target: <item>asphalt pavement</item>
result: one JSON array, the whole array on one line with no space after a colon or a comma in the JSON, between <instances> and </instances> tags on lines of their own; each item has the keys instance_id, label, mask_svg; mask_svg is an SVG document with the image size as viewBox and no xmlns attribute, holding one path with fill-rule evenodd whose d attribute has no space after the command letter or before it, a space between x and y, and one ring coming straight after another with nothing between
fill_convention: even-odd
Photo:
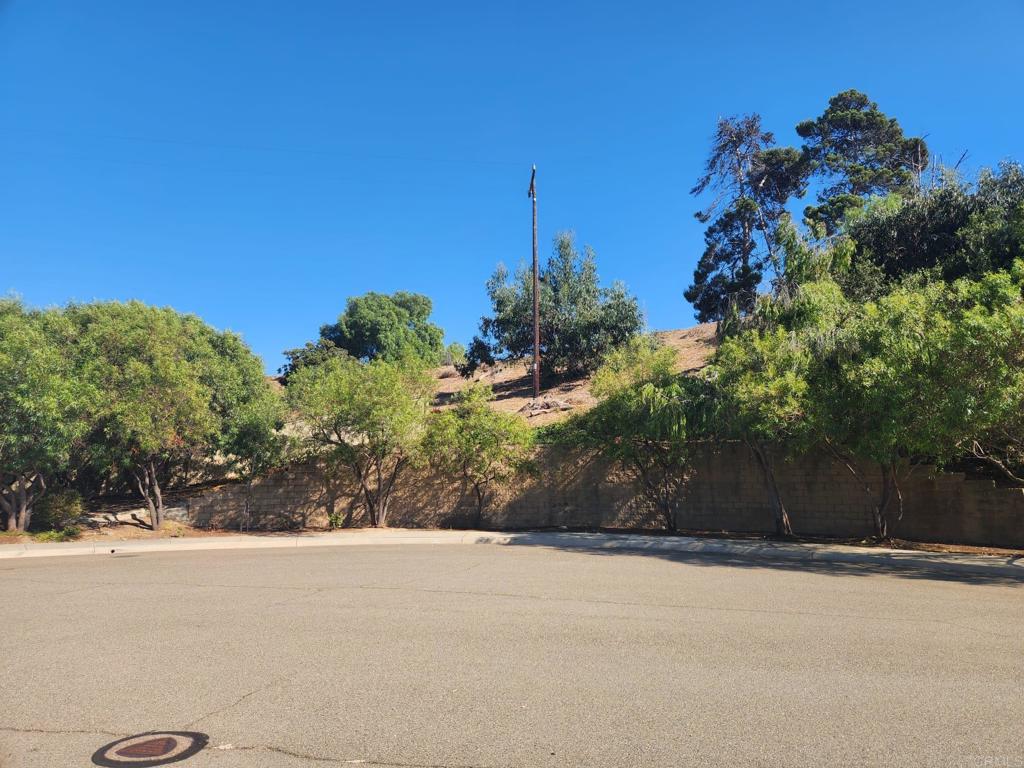
<instances>
[{"instance_id":1,"label":"asphalt pavement","mask_svg":"<svg viewBox=\"0 0 1024 768\"><path fill-rule=\"evenodd\" d=\"M204 749L175 766L194 767L347 765L472 768L507 766L1024 766L1024 593L1020 579L1003 571L931 569L920 564L816 560L670 550L579 548L523 543L519 546L420 543L164 552L131 551L96 557L0 559L0 767L88 767L96 750L120 738L155 731L197 732L209 739Z\"/></svg>"}]
</instances>

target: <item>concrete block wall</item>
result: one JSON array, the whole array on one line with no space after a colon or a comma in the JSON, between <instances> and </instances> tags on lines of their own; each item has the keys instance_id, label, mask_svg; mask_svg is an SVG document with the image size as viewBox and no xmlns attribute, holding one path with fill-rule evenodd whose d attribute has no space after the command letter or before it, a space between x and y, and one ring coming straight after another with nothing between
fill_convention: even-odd
<instances>
[{"instance_id":1,"label":"concrete block wall","mask_svg":"<svg viewBox=\"0 0 1024 768\"><path fill-rule=\"evenodd\" d=\"M545 527L659 529L663 522L638 494L628 477L599 457L547 448L537 454L537 473L498 491L488 509L483 527L508 529ZM894 503L889 511L893 535L912 540L1024 548L1024 489L998 487L994 482L957 473L936 473L921 466L901 483L905 507L900 520ZM305 464L278 471L256 482L250 491L241 485L225 485L189 499L189 516L193 523L205 527L238 528L249 495L251 528L278 529L327 526L331 518L338 524L356 526L366 524L354 485L343 477L332 482L316 464ZM773 517L761 470L747 448L737 442L704 447L696 456L694 472L678 516L680 527L702 531L772 532ZM790 459L774 456L777 480L797 534L856 538L872 534L872 498L849 469L823 453ZM471 527L476 525L472 494L459 484L425 469L408 471L400 480L393 497L388 525L399 527ZM861 469L874 491L878 488L879 470L867 467Z\"/></svg>"}]
</instances>

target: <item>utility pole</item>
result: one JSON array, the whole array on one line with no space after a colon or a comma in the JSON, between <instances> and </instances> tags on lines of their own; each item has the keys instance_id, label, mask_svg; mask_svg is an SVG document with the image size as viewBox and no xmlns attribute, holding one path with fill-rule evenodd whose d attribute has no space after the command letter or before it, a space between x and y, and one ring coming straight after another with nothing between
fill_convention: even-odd
<instances>
[{"instance_id":1,"label":"utility pole","mask_svg":"<svg viewBox=\"0 0 1024 768\"><path fill-rule=\"evenodd\" d=\"M529 190L528 194L532 201L532 254L533 276L533 320L534 342L533 377L533 390L535 399L539 398L540 394L540 330L538 252L537 221L537 203L535 179L536 175L536 165L533 165Z\"/></svg>"}]
</instances>

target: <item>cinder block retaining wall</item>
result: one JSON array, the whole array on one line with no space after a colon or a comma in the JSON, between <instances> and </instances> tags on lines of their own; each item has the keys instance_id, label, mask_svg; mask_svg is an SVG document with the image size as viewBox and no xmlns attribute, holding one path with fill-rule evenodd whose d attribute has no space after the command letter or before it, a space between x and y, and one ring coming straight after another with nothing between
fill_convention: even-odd
<instances>
[{"instance_id":1,"label":"cinder block retaining wall","mask_svg":"<svg viewBox=\"0 0 1024 768\"><path fill-rule=\"evenodd\" d=\"M660 520L639 497L631 483L605 461L556 449L543 449L537 457L538 473L499 492L487 511L484 528L587 527L655 529L663 526ZM892 535L912 540L1024 548L1024 489L997 487L993 481L918 468L900 484L904 498L903 518L896 519L896 505L890 508ZM730 443L707 448L700 453L679 518L680 527L705 531L771 532L774 524L762 473L745 445ZM844 537L868 536L873 530L871 515L873 500L846 467L824 455L809 455L794 460L776 459L776 475L795 530L799 534ZM327 526L329 515L349 526L365 524L351 483L330 483L319 467L308 463L281 470L253 484L250 499L251 527L269 529ZM425 470L406 472L394 494L388 524L397 527L475 527L473 497L456 483ZM188 513L194 525L237 528L244 509L247 488L231 484L191 498ZM879 480L878 469L865 468L865 474L875 490Z\"/></svg>"}]
</instances>

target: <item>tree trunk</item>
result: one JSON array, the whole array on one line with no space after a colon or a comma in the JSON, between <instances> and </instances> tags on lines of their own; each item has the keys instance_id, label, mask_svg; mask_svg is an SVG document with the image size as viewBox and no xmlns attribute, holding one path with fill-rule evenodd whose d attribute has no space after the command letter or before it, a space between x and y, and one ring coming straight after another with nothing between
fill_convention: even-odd
<instances>
[{"instance_id":1,"label":"tree trunk","mask_svg":"<svg viewBox=\"0 0 1024 768\"><path fill-rule=\"evenodd\" d=\"M887 539L889 534L886 511L891 500L895 486L895 472L892 466L880 464L882 483L881 497L878 504L874 510L874 519L877 536L881 539Z\"/></svg>"},{"instance_id":2,"label":"tree trunk","mask_svg":"<svg viewBox=\"0 0 1024 768\"><path fill-rule=\"evenodd\" d=\"M164 520L164 509L161 491L154 462L151 460L148 464L148 470L151 480L151 488L155 498L156 504L156 514L154 530L158 530L162 527Z\"/></svg>"},{"instance_id":3,"label":"tree trunk","mask_svg":"<svg viewBox=\"0 0 1024 768\"><path fill-rule=\"evenodd\" d=\"M247 480L242 519L240 522L240 532L248 531L250 526L250 516L253 481L251 474Z\"/></svg>"},{"instance_id":4,"label":"tree trunk","mask_svg":"<svg viewBox=\"0 0 1024 768\"><path fill-rule=\"evenodd\" d=\"M473 487L477 502L476 521L475 525L477 529L482 529L483 522L485 495L479 483L474 482Z\"/></svg>"},{"instance_id":5,"label":"tree trunk","mask_svg":"<svg viewBox=\"0 0 1024 768\"><path fill-rule=\"evenodd\" d=\"M673 510L673 505L670 499L663 499L661 505L663 509L663 513L665 520L667 530L673 533L677 531L677 525L676 516Z\"/></svg>"},{"instance_id":6,"label":"tree trunk","mask_svg":"<svg viewBox=\"0 0 1024 768\"><path fill-rule=\"evenodd\" d=\"M150 515L150 524L153 531L159 530L163 522L163 502L154 461L150 458L142 467L142 476L137 471L133 471L138 491L145 501Z\"/></svg>"},{"instance_id":7,"label":"tree trunk","mask_svg":"<svg viewBox=\"0 0 1024 768\"><path fill-rule=\"evenodd\" d=\"M375 528L379 527L378 523L375 503L369 488L365 484L362 488L366 509L369 515L371 527Z\"/></svg>"},{"instance_id":8,"label":"tree trunk","mask_svg":"<svg viewBox=\"0 0 1024 768\"><path fill-rule=\"evenodd\" d=\"M24 474L19 475L11 486L3 488L0 492L0 510L7 514L6 531L27 531L31 523L32 509L35 502L46 489L46 484L42 475L37 473L31 476Z\"/></svg>"},{"instance_id":9,"label":"tree trunk","mask_svg":"<svg viewBox=\"0 0 1024 768\"><path fill-rule=\"evenodd\" d=\"M349 465L358 479L372 527L386 527L390 503L390 497L400 472L407 461L405 457L399 457L389 473L385 471L384 460L372 459L372 467L364 467L359 464L358 460L352 461ZM373 488L367 483L367 474L374 474L376 482Z\"/></svg>"},{"instance_id":10,"label":"tree trunk","mask_svg":"<svg viewBox=\"0 0 1024 768\"><path fill-rule=\"evenodd\" d=\"M772 507L776 534L785 537L793 537L793 531L786 507L780 493L770 457L764 447L755 441L748 439L747 444L761 467L765 482L768 489Z\"/></svg>"},{"instance_id":11,"label":"tree trunk","mask_svg":"<svg viewBox=\"0 0 1024 768\"><path fill-rule=\"evenodd\" d=\"M18 527L20 531L27 531L30 523L31 509L28 491L29 480L23 475L19 480L17 484L17 498L18 516L19 520Z\"/></svg>"}]
</instances>

